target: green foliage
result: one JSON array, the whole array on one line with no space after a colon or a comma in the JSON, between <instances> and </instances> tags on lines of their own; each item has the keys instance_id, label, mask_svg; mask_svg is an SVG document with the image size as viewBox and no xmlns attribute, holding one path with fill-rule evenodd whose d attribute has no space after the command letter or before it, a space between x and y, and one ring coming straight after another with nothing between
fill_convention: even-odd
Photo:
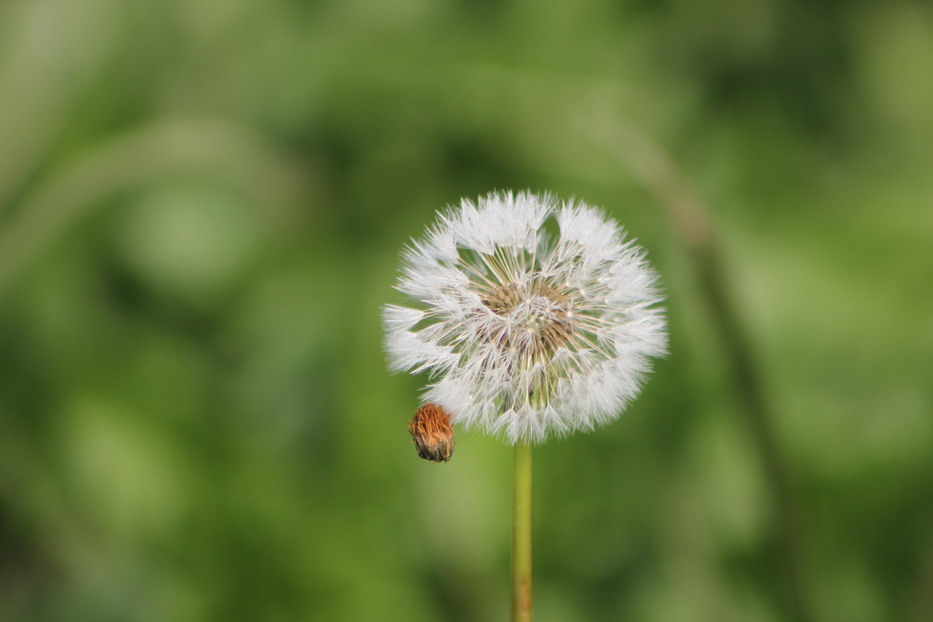
<instances>
[{"instance_id":1,"label":"green foliage","mask_svg":"<svg viewBox=\"0 0 933 622\"><path fill-rule=\"evenodd\" d=\"M507 610L511 450L491 439L460 432L450 465L418 461L405 429L423 380L385 373L378 307L391 300L399 250L444 204L499 188L549 189L603 205L648 248L668 290L672 345L639 400L621 420L596 434L575 436L535 450L535 612L539 621L771 621L790 619L780 579L775 509L690 260L636 169L647 157L636 148L623 159L606 147L617 124L636 128L665 147L714 216L734 298L752 335L800 510L809 597L820 622L933 619L933 382L933 175L933 11L926 2L611 2L249 1L7 0L0 5L0 619L13 621L392 620L503 621Z\"/></svg>"}]
</instances>

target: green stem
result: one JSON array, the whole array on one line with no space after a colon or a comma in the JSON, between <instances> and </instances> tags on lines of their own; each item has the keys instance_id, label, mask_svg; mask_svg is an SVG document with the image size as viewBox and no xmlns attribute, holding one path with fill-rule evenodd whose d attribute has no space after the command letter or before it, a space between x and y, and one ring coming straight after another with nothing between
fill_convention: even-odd
<instances>
[{"instance_id":1,"label":"green stem","mask_svg":"<svg viewBox=\"0 0 933 622\"><path fill-rule=\"evenodd\" d=\"M532 447L518 442L514 449L513 486L513 532L512 555L512 622L531 622L532 617Z\"/></svg>"}]
</instances>

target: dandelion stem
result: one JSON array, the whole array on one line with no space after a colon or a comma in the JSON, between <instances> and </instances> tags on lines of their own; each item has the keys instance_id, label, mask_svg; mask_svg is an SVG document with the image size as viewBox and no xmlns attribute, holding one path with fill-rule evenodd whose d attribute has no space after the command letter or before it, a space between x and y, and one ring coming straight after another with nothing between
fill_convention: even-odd
<instances>
[{"instance_id":1,"label":"dandelion stem","mask_svg":"<svg viewBox=\"0 0 933 622\"><path fill-rule=\"evenodd\" d=\"M512 556L512 622L531 622L532 618L532 450L530 446L520 442L515 445L514 452L513 481L513 533Z\"/></svg>"}]
</instances>

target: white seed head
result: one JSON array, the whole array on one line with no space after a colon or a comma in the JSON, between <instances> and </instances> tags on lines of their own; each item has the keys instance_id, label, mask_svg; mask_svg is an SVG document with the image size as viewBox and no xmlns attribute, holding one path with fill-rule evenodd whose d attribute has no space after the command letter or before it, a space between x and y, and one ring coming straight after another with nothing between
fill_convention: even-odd
<instances>
[{"instance_id":1,"label":"white seed head","mask_svg":"<svg viewBox=\"0 0 933 622\"><path fill-rule=\"evenodd\" d=\"M411 306L385 306L386 345L392 370L429 373L431 381L422 399L442 405L454 423L482 428L511 442L540 443L548 437L591 429L615 419L638 391L652 359L666 351L666 330L655 277L640 248L625 240L621 228L597 209L576 201L558 202L553 196L511 192L484 196L474 203L468 200L442 214L432 227L406 250L397 289L409 298Z\"/></svg>"}]
</instances>

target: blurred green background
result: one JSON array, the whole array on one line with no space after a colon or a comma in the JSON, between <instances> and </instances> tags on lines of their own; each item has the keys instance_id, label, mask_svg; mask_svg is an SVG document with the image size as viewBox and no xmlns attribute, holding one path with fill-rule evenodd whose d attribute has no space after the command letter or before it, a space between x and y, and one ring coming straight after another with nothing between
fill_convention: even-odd
<instances>
[{"instance_id":1,"label":"blurred green background","mask_svg":"<svg viewBox=\"0 0 933 622\"><path fill-rule=\"evenodd\" d=\"M799 516L802 575L810 619L822 622L933 620L933 5L919 1L764 0L564 1L4 0L0 3L0 621L490 621L508 618L511 449L493 439L460 431L453 462L437 466L417 459L406 429L424 379L386 373L378 307L400 299L392 290L400 248L449 203L502 188L550 190L603 206L646 246L668 292L672 347L629 412L604 430L549 443L536 451L536 616L539 621L775 621L796 619L782 583L778 513L694 264L639 168L653 153L616 137L636 131L661 146L710 213L720 241L726 282L753 346Z\"/></svg>"}]
</instances>

